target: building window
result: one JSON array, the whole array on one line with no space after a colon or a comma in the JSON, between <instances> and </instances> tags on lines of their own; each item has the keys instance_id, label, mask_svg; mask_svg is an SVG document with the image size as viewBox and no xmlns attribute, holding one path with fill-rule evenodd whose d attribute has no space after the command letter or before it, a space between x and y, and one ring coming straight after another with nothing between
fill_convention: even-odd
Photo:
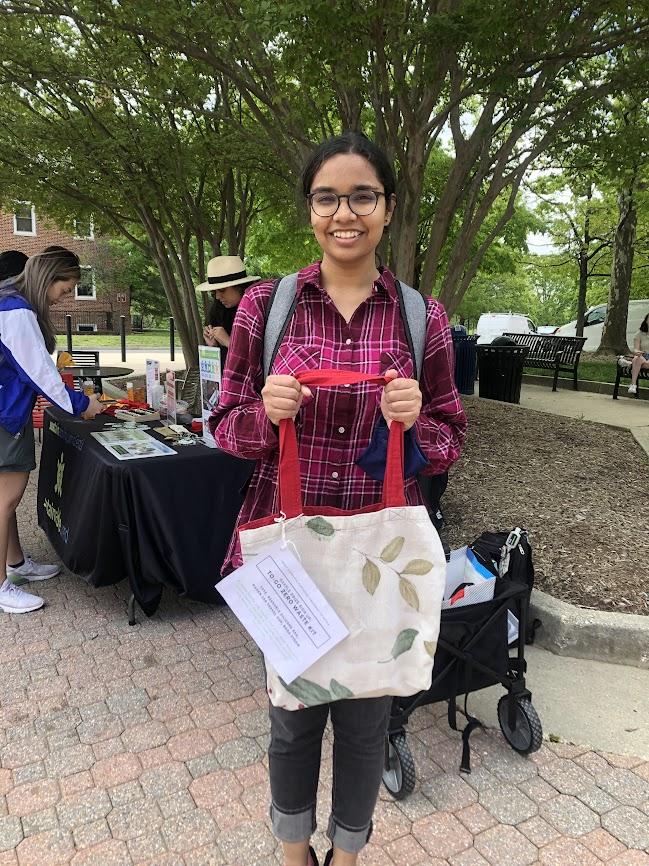
<instances>
[{"instance_id":1,"label":"building window","mask_svg":"<svg viewBox=\"0 0 649 866\"><path fill-rule=\"evenodd\" d=\"M97 331L97 324L83 324L79 323L77 326L77 333L93 333Z\"/></svg>"},{"instance_id":2,"label":"building window","mask_svg":"<svg viewBox=\"0 0 649 866\"><path fill-rule=\"evenodd\" d=\"M14 212L14 234L19 235L23 235L36 236L36 220L34 206L28 203L21 202L16 205Z\"/></svg>"},{"instance_id":3,"label":"building window","mask_svg":"<svg viewBox=\"0 0 649 866\"><path fill-rule=\"evenodd\" d=\"M74 237L78 239L94 239L94 226L92 217L89 218L80 218L74 220Z\"/></svg>"},{"instance_id":4,"label":"building window","mask_svg":"<svg viewBox=\"0 0 649 866\"><path fill-rule=\"evenodd\" d=\"M81 266L81 277L76 287L75 294L75 299L96 299L96 288L93 268L90 266Z\"/></svg>"}]
</instances>

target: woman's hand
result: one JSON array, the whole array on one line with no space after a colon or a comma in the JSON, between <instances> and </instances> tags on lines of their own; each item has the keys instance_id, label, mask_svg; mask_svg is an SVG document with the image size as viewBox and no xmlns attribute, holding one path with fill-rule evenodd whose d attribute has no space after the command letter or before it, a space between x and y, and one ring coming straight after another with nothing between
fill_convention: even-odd
<instances>
[{"instance_id":1,"label":"woman's hand","mask_svg":"<svg viewBox=\"0 0 649 866\"><path fill-rule=\"evenodd\" d=\"M87 409L80 416L85 420L91 420L95 418L95 416L103 411L103 407L97 394L89 395L89 403Z\"/></svg>"},{"instance_id":2,"label":"woman's hand","mask_svg":"<svg viewBox=\"0 0 649 866\"><path fill-rule=\"evenodd\" d=\"M392 420L403 422L405 431L410 429L419 416L422 404L422 395L417 381L412 379L399 378L396 370L388 370L384 375L391 380L384 387L381 398L381 411L389 428Z\"/></svg>"},{"instance_id":3,"label":"woman's hand","mask_svg":"<svg viewBox=\"0 0 649 866\"><path fill-rule=\"evenodd\" d=\"M213 334L214 329L208 325L203 328L203 338L207 346L214 347L217 341Z\"/></svg>"},{"instance_id":4,"label":"woman's hand","mask_svg":"<svg viewBox=\"0 0 649 866\"><path fill-rule=\"evenodd\" d=\"M305 397L309 398L313 395L308 387L302 386L294 377L287 375L269 375L261 393L265 411L270 421L277 426L282 419L294 418L299 410Z\"/></svg>"},{"instance_id":5,"label":"woman's hand","mask_svg":"<svg viewBox=\"0 0 649 866\"><path fill-rule=\"evenodd\" d=\"M215 341L221 345L227 348L230 342L230 338L227 332L224 327L220 326L216 326L211 328L211 334Z\"/></svg>"}]
</instances>

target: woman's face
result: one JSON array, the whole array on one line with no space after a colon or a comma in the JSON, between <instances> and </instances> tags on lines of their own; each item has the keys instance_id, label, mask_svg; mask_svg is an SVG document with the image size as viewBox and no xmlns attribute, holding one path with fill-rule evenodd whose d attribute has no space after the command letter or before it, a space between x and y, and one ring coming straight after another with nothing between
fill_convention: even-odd
<instances>
[{"instance_id":1,"label":"woman's face","mask_svg":"<svg viewBox=\"0 0 649 866\"><path fill-rule=\"evenodd\" d=\"M214 297L222 303L227 308L237 307L242 297L242 291L240 286L226 286L226 287L214 290Z\"/></svg>"},{"instance_id":2,"label":"woman's face","mask_svg":"<svg viewBox=\"0 0 649 866\"><path fill-rule=\"evenodd\" d=\"M48 301L50 305L57 303L60 299L69 294L73 291L77 283L77 279L70 279L66 280L56 280L49 284L46 292Z\"/></svg>"},{"instance_id":3,"label":"woman's face","mask_svg":"<svg viewBox=\"0 0 649 866\"><path fill-rule=\"evenodd\" d=\"M375 211L367 216L358 216L350 210L348 200L342 199L336 213L328 218L320 216L310 209L311 224L317 241L323 252L323 258L344 265L356 264L365 259L371 259L373 265L375 251L382 238L385 227L389 224L394 208L395 200L387 202L384 195L379 195ZM310 192L332 192L338 195L348 195L356 191L369 190L384 194L384 188L373 167L364 157L357 154L339 154L330 158L320 167L312 182Z\"/></svg>"}]
</instances>

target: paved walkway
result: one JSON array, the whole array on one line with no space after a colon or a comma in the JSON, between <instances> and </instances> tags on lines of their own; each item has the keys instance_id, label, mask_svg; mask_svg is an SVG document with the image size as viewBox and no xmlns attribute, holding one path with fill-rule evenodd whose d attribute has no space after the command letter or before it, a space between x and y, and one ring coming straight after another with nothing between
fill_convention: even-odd
<instances>
[{"instance_id":1,"label":"paved walkway","mask_svg":"<svg viewBox=\"0 0 649 866\"><path fill-rule=\"evenodd\" d=\"M228 610L180 600L168 593L157 615L132 629L125 623L126 585L96 590L67 572L41 586L47 608L31 615L0 617L5 663L0 705L0 866L218 866L270 866L281 861L267 821L268 783L265 754L269 728L259 653ZM412 797L398 804L382 791L373 838L360 859L363 866L522 866L539 863L548 866L649 866L649 762L551 742L527 760L516 755L495 730L473 736L473 775L459 776L460 741L447 727L443 704L416 711L409 727L409 742L417 764L418 786ZM47 543L35 524L35 472L19 516L24 542L36 556L52 556ZM329 741L325 750L319 824L324 828L330 792L331 761ZM319 832L315 842L322 857L328 845Z\"/></svg>"},{"instance_id":2,"label":"paved walkway","mask_svg":"<svg viewBox=\"0 0 649 866\"><path fill-rule=\"evenodd\" d=\"M624 389L617 400L613 400L611 396L581 391L577 392L564 388L552 393L550 385L537 385L524 383L521 392L521 407L550 413L629 429L642 447L649 455L649 402L629 397Z\"/></svg>"}]
</instances>

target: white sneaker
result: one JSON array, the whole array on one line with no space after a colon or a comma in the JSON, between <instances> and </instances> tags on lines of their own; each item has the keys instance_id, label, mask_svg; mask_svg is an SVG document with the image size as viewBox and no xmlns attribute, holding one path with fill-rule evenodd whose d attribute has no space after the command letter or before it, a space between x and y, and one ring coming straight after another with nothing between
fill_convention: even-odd
<instances>
[{"instance_id":1,"label":"white sneaker","mask_svg":"<svg viewBox=\"0 0 649 866\"><path fill-rule=\"evenodd\" d=\"M0 609L6 613L24 613L34 611L43 607L44 603L44 599L36 595L24 591L7 579L3 583L0 587Z\"/></svg>"},{"instance_id":2,"label":"white sneaker","mask_svg":"<svg viewBox=\"0 0 649 866\"><path fill-rule=\"evenodd\" d=\"M637 393L637 385L633 384L631 384L628 388L628 393L633 394Z\"/></svg>"},{"instance_id":3,"label":"white sneaker","mask_svg":"<svg viewBox=\"0 0 649 866\"><path fill-rule=\"evenodd\" d=\"M23 564L17 567L11 567L7 564L6 573L7 577L18 577L26 579L28 581L41 581L49 579L57 575L60 571L60 566L52 564L40 564L35 562L30 556L26 555Z\"/></svg>"}]
</instances>

